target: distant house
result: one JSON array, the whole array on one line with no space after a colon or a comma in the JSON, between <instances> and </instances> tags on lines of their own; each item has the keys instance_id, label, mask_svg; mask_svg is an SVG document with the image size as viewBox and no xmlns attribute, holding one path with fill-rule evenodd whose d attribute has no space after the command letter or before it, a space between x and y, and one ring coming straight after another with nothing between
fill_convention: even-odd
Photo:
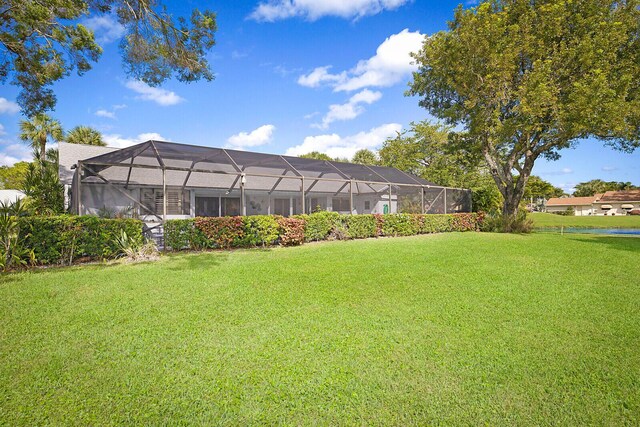
<instances>
[{"instance_id":1,"label":"distant house","mask_svg":"<svg viewBox=\"0 0 640 427\"><path fill-rule=\"evenodd\" d=\"M593 196L583 197L573 197L551 198L546 202L546 211L550 213L555 213L567 211L569 209L573 209L575 216L583 216L594 215L594 208L593 204L604 194L597 194Z\"/></svg>"},{"instance_id":2,"label":"distant house","mask_svg":"<svg viewBox=\"0 0 640 427\"><path fill-rule=\"evenodd\" d=\"M630 190L626 191L608 191L602 194L586 197L576 197L552 198L547 201L546 207L546 211L550 213L564 212L568 209L573 209L576 216L595 215L625 215L630 211L636 209L640 209L640 190Z\"/></svg>"},{"instance_id":3,"label":"distant house","mask_svg":"<svg viewBox=\"0 0 640 427\"><path fill-rule=\"evenodd\" d=\"M640 190L628 190L626 191L608 191L604 193L604 195L594 202L594 215L623 215L632 210L640 209Z\"/></svg>"}]
</instances>

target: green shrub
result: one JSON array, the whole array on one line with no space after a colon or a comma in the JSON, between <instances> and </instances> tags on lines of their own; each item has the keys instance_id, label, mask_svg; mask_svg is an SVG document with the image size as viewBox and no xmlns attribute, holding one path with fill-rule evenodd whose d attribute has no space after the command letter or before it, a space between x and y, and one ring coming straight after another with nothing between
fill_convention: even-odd
<instances>
[{"instance_id":1,"label":"green shrub","mask_svg":"<svg viewBox=\"0 0 640 427\"><path fill-rule=\"evenodd\" d=\"M279 225L277 219L272 216L249 216L243 217L244 227L244 236L242 242L242 246L266 246L274 244L277 240L279 236Z\"/></svg>"},{"instance_id":2,"label":"green shrub","mask_svg":"<svg viewBox=\"0 0 640 427\"><path fill-rule=\"evenodd\" d=\"M279 225L279 240L281 245L286 246L290 246L301 245L305 239L305 220L298 218L290 218L278 217L277 221Z\"/></svg>"},{"instance_id":3,"label":"green shrub","mask_svg":"<svg viewBox=\"0 0 640 427\"><path fill-rule=\"evenodd\" d=\"M311 214L299 215L293 217L295 218L305 220L305 241L316 241L325 240L333 233L335 234L336 230L340 228L342 220L340 214L336 212L320 211Z\"/></svg>"},{"instance_id":4,"label":"green shrub","mask_svg":"<svg viewBox=\"0 0 640 427\"><path fill-rule=\"evenodd\" d=\"M175 251L187 249L199 250L213 247L213 244L202 231L195 226L195 218L186 219L168 220L165 225L164 231L165 242L165 246Z\"/></svg>"},{"instance_id":5,"label":"green shrub","mask_svg":"<svg viewBox=\"0 0 640 427\"><path fill-rule=\"evenodd\" d=\"M232 247L237 247L242 246L245 230L243 217L237 216L232 217L201 217L195 218L195 227L198 229L207 237L209 241L213 243L213 247L225 249Z\"/></svg>"},{"instance_id":6,"label":"green shrub","mask_svg":"<svg viewBox=\"0 0 640 427\"><path fill-rule=\"evenodd\" d=\"M418 233L419 226L416 215L400 213L398 214L384 214L382 220L382 235L387 236L405 236L414 235Z\"/></svg>"},{"instance_id":7,"label":"green shrub","mask_svg":"<svg viewBox=\"0 0 640 427\"><path fill-rule=\"evenodd\" d=\"M377 220L375 216L368 214L361 215L345 215L344 220L348 237L352 239L357 239L375 237L378 235L377 230Z\"/></svg>"},{"instance_id":8,"label":"green shrub","mask_svg":"<svg viewBox=\"0 0 640 427\"><path fill-rule=\"evenodd\" d=\"M40 216L22 217L18 219L20 237L26 247L31 249L38 264L68 264L81 257L88 260L97 259L107 259L114 258L121 254L117 240L123 231L134 241L142 244L143 240L142 231L142 222L134 219L104 219L92 216L83 216L62 215L44 217Z\"/></svg>"}]
</instances>

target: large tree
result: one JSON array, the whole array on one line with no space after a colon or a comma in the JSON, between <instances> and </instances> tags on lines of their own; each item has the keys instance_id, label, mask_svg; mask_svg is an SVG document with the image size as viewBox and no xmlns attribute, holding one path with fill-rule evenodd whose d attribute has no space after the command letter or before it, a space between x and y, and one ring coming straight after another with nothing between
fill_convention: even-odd
<instances>
[{"instance_id":1,"label":"large tree","mask_svg":"<svg viewBox=\"0 0 640 427\"><path fill-rule=\"evenodd\" d=\"M65 134L64 141L73 144L78 144L100 146L106 146L106 142L103 140L102 135L99 131L91 127L87 126L77 126L72 129Z\"/></svg>"},{"instance_id":2,"label":"large tree","mask_svg":"<svg viewBox=\"0 0 640 427\"><path fill-rule=\"evenodd\" d=\"M42 113L38 113L29 120L22 120L20 123L20 139L29 143L38 155L40 159L46 159L46 145L48 141L55 142L62 140L64 134L60 123L46 114Z\"/></svg>"},{"instance_id":3,"label":"large tree","mask_svg":"<svg viewBox=\"0 0 640 427\"><path fill-rule=\"evenodd\" d=\"M351 162L354 163L364 165L378 165L379 161L375 153L368 149L359 149L354 155Z\"/></svg>"},{"instance_id":4,"label":"large tree","mask_svg":"<svg viewBox=\"0 0 640 427\"><path fill-rule=\"evenodd\" d=\"M558 159L560 150L574 146L584 138L596 138L615 148L630 151L640 145L640 0L586 0L568 1L546 0L492 0L470 9L458 8L448 29L426 38L422 50L414 55L419 68L414 74L408 94L421 96L420 105L436 117L466 130L469 142L480 150L504 199L503 213L510 216L516 213L535 162L539 158Z\"/></svg>"},{"instance_id":5,"label":"large tree","mask_svg":"<svg viewBox=\"0 0 640 427\"><path fill-rule=\"evenodd\" d=\"M28 167L29 163L22 161L18 162L11 166L0 166L0 189L19 189L23 188L24 182Z\"/></svg>"},{"instance_id":6,"label":"large tree","mask_svg":"<svg viewBox=\"0 0 640 427\"><path fill-rule=\"evenodd\" d=\"M313 151L299 156L297 157L303 158L321 160L325 160L330 161L335 160L326 154L317 151Z\"/></svg>"},{"instance_id":7,"label":"large tree","mask_svg":"<svg viewBox=\"0 0 640 427\"><path fill-rule=\"evenodd\" d=\"M214 12L193 10L189 20L181 17L177 19L157 0L3 0L0 6L0 81L4 83L8 79L21 89L18 101L27 117L53 109L57 100L50 85L76 70L79 76L91 69L92 63L98 61L103 49L96 43L93 31L83 24L86 18L100 17L116 20L125 29L120 45L126 72L134 78L139 79L153 86L160 84L175 73L178 80L188 82L201 79L212 80L213 76L206 58L206 53L215 44L216 18Z\"/></svg>"}]
</instances>

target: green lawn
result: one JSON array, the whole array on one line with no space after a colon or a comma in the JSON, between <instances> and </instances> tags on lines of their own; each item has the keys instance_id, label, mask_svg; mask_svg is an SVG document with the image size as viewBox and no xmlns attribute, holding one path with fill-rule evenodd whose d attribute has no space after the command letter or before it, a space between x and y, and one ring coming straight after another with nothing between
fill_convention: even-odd
<instances>
[{"instance_id":1,"label":"green lawn","mask_svg":"<svg viewBox=\"0 0 640 427\"><path fill-rule=\"evenodd\" d=\"M402 238L311 244L302 247L168 256L157 263L56 269L0 277L0 425L370 425L638 425L640 421L640 238L455 233Z\"/></svg>"},{"instance_id":2,"label":"green lawn","mask_svg":"<svg viewBox=\"0 0 640 427\"><path fill-rule=\"evenodd\" d=\"M532 213L529 217L533 219L535 227L548 228L572 227L581 228L640 228L640 216L623 215L609 216L564 216L547 213Z\"/></svg>"}]
</instances>

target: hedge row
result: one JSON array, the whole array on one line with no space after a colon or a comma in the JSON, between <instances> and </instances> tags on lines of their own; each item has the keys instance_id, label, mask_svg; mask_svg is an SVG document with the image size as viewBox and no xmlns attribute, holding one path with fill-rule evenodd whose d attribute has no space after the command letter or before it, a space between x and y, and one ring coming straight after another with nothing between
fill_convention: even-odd
<instances>
[{"instance_id":1,"label":"hedge row","mask_svg":"<svg viewBox=\"0 0 640 427\"><path fill-rule=\"evenodd\" d=\"M36 262L40 264L67 264L79 258L86 260L116 258L121 251L116 239L121 236L123 230L134 243L142 243L143 239L142 231L143 225L141 221L133 219L105 219L92 216L81 216L61 215L48 217L38 216L22 217L18 218L19 232L19 239L24 247L33 250Z\"/></svg>"},{"instance_id":2,"label":"hedge row","mask_svg":"<svg viewBox=\"0 0 640 427\"><path fill-rule=\"evenodd\" d=\"M172 250L190 249L194 250L222 248L266 246L277 244L286 245L298 245L306 241L356 239L385 236L402 236L431 233L458 231L478 231L483 215L474 213L464 214L434 215L430 214L344 215L333 212L319 212L307 215L299 215L289 218L274 216L220 217L201 217L193 219L169 220L165 226L165 245Z\"/></svg>"}]
</instances>

